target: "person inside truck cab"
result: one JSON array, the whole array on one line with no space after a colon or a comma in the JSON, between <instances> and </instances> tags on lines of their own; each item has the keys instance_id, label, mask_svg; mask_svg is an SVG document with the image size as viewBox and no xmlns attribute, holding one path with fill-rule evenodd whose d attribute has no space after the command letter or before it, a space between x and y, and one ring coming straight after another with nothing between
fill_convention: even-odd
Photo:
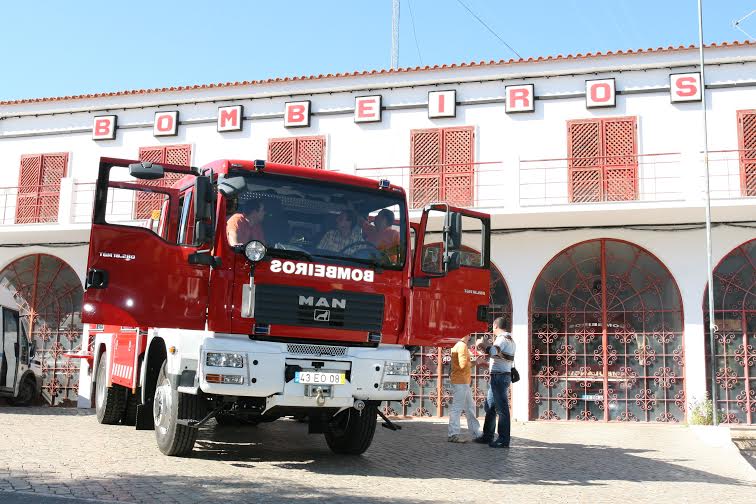
<instances>
[{"instance_id":1,"label":"person inside truck cab","mask_svg":"<svg viewBox=\"0 0 756 504\"><path fill-rule=\"evenodd\" d=\"M400 240L398 231L392 228L394 221L394 213L386 207L378 212L371 224L366 221L362 222L362 233L366 240L372 244L378 249L386 253L390 256L397 254Z\"/></svg>"},{"instance_id":2,"label":"person inside truck cab","mask_svg":"<svg viewBox=\"0 0 756 504\"><path fill-rule=\"evenodd\" d=\"M228 219L226 229L228 241L231 246L243 245L252 240L257 240L265 243L265 234L263 228L263 223L265 215L264 202L258 199L245 202L239 211L235 213Z\"/></svg>"},{"instance_id":3,"label":"person inside truck cab","mask_svg":"<svg viewBox=\"0 0 756 504\"><path fill-rule=\"evenodd\" d=\"M318 244L318 248L321 249L336 252L341 252L348 248L352 244L362 241L361 233L359 227L355 225L355 218L352 212L344 210L337 215L335 223L335 229L328 230Z\"/></svg>"}]
</instances>

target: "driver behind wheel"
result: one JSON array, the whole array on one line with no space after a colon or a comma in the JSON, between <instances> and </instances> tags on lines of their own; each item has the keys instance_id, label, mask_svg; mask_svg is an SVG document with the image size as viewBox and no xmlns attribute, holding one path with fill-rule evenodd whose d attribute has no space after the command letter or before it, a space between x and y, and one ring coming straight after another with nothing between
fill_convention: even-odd
<instances>
[{"instance_id":1,"label":"driver behind wheel","mask_svg":"<svg viewBox=\"0 0 756 504\"><path fill-rule=\"evenodd\" d=\"M319 243L318 248L321 249L336 252L341 252L351 244L362 241L360 228L355 225L355 218L353 214L347 210L342 210L336 218L336 225L335 229L327 231Z\"/></svg>"},{"instance_id":2,"label":"driver behind wheel","mask_svg":"<svg viewBox=\"0 0 756 504\"><path fill-rule=\"evenodd\" d=\"M230 246L244 245L251 240L256 240L265 242L265 234L262 226L265 216L265 210L263 201L259 200L253 200L242 207L238 212L233 214L228 220L226 225L227 237Z\"/></svg>"}]
</instances>

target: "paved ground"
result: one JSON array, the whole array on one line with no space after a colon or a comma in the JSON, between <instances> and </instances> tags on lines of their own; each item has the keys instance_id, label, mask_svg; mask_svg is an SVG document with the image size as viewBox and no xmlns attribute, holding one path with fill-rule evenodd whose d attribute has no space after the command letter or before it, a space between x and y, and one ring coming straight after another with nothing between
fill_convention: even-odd
<instances>
[{"instance_id":1,"label":"paved ground","mask_svg":"<svg viewBox=\"0 0 756 504\"><path fill-rule=\"evenodd\" d=\"M732 448L712 448L703 445L685 426L536 423L514 425L511 450L495 450L475 444L457 445L446 442L446 424L428 421L405 421L400 433L379 428L373 446L360 458L341 458L331 454L321 435L306 435L306 424L282 421L257 427L204 429L193 458L166 458L157 451L152 431L136 431L128 427L99 425L89 410L0 407L0 502L41 502L47 504L68 504L86 499L131 502L309 502L319 498L331 502L389 503L454 502L615 502L619 501L692 502L756 502L756 471Z\"/></svg>"}]
</instances>

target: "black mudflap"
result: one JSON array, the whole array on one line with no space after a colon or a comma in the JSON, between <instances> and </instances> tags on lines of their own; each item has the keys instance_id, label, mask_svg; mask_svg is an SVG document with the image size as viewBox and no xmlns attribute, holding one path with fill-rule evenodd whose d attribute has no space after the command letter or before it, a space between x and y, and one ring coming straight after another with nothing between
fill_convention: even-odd
<instances>
[{"instance_id":1,"label":"black mudflap","mask_svg":"<svg viewBox=\"0 0 756 504\"><path fill-rule=\"evenodd\" d=\"M152 402L142 405L137 405L136 412L136 421L135 425L137 430L154 430L154 421L152 407Z\"/></svg>"}]
</instances>

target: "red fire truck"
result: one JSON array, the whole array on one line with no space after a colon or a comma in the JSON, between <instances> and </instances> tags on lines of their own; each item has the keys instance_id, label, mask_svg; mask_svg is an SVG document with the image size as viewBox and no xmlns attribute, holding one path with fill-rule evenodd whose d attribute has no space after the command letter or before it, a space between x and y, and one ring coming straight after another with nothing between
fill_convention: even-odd
<instances>
[{"instance_id":1,"label":"red fire truck","mask_svg":"<svg viewBox=\"0 0 756 504\"><path fill-rule=\"evenodd\" d=\"M158 447L165 455L185 455L192 450L200 427L214 417L219 424L234 422L259 423L290 416L308 419L310 433L323 433L328 446L338 454L361 454L370 446L379 415L390 429L395 427L378 408L381 402L402 400L409 391L411 347L425 345L450 345L463 334L485 330L488 300L490 223L488 215L443 204L429 205L411 224L404 189L390 183L340 173L255 161L221 160L200 168L101 158L96 186L83 311L92 351L88 352L98 421L107 424L122 423L155 430Z\"/></svg>"}]
</instances>

